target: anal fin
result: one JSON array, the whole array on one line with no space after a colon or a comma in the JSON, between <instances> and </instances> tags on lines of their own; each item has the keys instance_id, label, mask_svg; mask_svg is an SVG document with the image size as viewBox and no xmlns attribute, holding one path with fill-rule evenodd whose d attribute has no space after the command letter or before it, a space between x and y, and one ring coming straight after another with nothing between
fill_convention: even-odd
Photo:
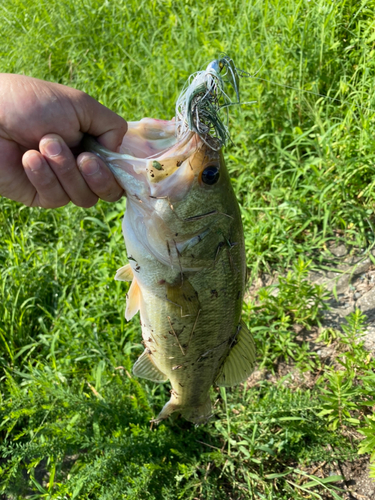
<instances>
[{"instance_id":1,"label":"anal fin","mask_svg":"<svg viewBox=\"0 0 375 500\"><path fill-rule=\"evenodd\" d=\"M153 363L150 356L149 351L145 350L135 363L133 367L133 374L138 377L143 378L150 380L154 382L164 382L168 380L165 374L160 371Z\"/></svg>"},{"instance_id":2,"label":"anal fin","mask_svg":"<svg viewBox=\"0 0 375 500\"><path fill-rule=\"evenodd\" d=\"M133 279L134 274L130 264L128 264L118 269L114 278L115 280L122 281L132 281Z\"/></svg>"},{"instance_id":3,"label":"anal fin","mask_svg":"<svg viewBox=\"0 0 375 500\"><path fill-rule=\"evenodd\" d=\"M248 329L243 321L241 321L240 329L236 336L235 343L231 349L220 370L217 378L215 382L218 386L230 387L242 383L249 377L253 370L256 358L256 351L254 341Z\"/></svg>"}]
</instances>

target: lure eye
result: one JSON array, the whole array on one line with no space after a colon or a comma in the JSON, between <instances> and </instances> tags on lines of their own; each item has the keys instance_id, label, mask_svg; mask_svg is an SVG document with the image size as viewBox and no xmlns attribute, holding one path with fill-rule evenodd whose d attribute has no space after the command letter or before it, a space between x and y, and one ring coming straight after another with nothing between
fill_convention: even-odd
<instances>
[{"instance_id":1,"label":"lure eye","mask_svg":"<svg viewBox=\"0 0 375 500\"><path fill-rule=\"evenodd\" d=\"M211 185L215 184L218 180L220 175L219 170L220 169L216 166L212 165L207 167L203 170L201 178L203 183L208 184L206 185Z\"/></svg>"}]
</instances>

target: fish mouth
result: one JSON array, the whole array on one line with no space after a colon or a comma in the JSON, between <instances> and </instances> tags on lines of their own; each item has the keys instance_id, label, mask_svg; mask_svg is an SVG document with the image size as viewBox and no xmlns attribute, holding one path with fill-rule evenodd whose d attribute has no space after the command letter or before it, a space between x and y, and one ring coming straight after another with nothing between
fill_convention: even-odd
<instances>
[{"instance_id":1,"label":"fish mouth","mask_svg":"<svg viewBox=\"0 0 375 500\"><path fill-rule=\"evenodd\" d=\"M184 164L191 155L194 149L199 147L195 132L189 132L178 137L176 124L175 120L167 121L149 118L145 118L137 122L131 123L120 147L119 153L126 154L138 159L137 166L133 167L136 174L144 174L152 191L158 190L155 186L170 177L176 172L184 169Z\"/></svg>"},{"instance_id":2,"label":"fish mouth","mask_svg":"<svg viewBox=\"0 0 375 500\"><path fill-rule=\"evenodd\" d=\"M124 137L118 152L111 152L96 142L94 138L86 136L82 144L85 150L95 153L110 169L127 194L142 199L163 197L167 196L175 200L182 199L190 187L196 174L190 164L189 159L194 152L199 150L203 144L198 135L190 130L179 138L176 134L176 124L174 119L169 121L149 118L143 118L141 121L128 123L128 130Z\"/></svg>"},{"instance_id":3,"label":"fish mouth","mask_svg":"<svg viewBox=\"0 0 375 500\"><path fill-rule=\"evenodd\" d=\"M118 152L124 154L132 156L139 159L144 159L155 156L159 156L165 151L173 147L177 141L175 120L168 121L150 118L144 118L139 121L133 122L128 122L128 128Z\"/></svg>"}]
</instances>

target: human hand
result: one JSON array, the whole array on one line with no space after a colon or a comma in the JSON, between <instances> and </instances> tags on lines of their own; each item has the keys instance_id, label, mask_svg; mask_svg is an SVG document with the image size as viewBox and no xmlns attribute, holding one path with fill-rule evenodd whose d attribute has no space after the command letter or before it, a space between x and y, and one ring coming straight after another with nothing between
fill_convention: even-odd
<instances>
[{"instance_id":1,"label":"human hand","mask_svg":"<svg viewBox=\"0 0 375 500\"><path fill-rule=\"evenodd\" d=\"M70 201L79 206L89 207L95 204L99 198L108 201L117 201L123 194L123 190L117 183L111 172L99 158L89 153L83 153L76 160L70 150L79 144L84 133L93 134L102 145L114 151L119 147L128 127L125 120L83 92L66 86L20 75L0 74L0 195L4 196L29 206L38 206L46 208L54 208L66 205Z\"/></svg>"}]
</instances>

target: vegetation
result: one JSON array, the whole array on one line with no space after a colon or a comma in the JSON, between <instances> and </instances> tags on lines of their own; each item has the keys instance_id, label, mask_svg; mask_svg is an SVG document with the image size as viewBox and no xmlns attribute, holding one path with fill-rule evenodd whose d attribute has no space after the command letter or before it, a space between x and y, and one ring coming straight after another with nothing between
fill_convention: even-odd
<instances>
[{"instance_id":1,"label":"vegetation","mask_svg":"<svg viewBox=\"0 0 375 500\"><path fill-rule=\"evenodd\" d=\"M224 0L198 5L190 0L119 1L87 0L65 2L38 0L3 0L0 6L0 37L1 71L21 73L81 88L131 121L146 116L165 118L173 116L175 100L187 77L223 52L230 54L238 66L254 76L241 79L243 100L256 103L231 110L232 145L224 152L242 210L248 262L252 278L263 272L280 272L277 295L272 288L261 289L244 307L244 316L256 340L262 380L229 390L212 390L215 412L208 425L196 427L176 417L153 428L148 422L168 399L168 387L133 378L130 369L142 349L138 321L124 321L125 284L113 281L115 270L126 262L120 226L126 200L113 204L100 202L88 211L71 205L57 210L31 209L5 199L0 200L0 275L0 493L4 499L237 499L260 499L345 498L339 476L318 477L314 472L318 463L354 460L358 452L372 454L372 474L375 478L374 358L362 348L365 318L356 310L342 331L321 330L319 342L336 345L336 359L325 365L307 342L301 341L298 330L318 328L327 295L323 289L308 282L308 270L315 267L333 268L337 262L328 249L331 242L342 242L354 252L368 251L374 243L374 143L372 129L375 120L373 0L263 2ZM292 369L314 381L310 384L295 380ZM291 367L285 375L280 375L281 364Z\"/></svg>"}]
</instances>

